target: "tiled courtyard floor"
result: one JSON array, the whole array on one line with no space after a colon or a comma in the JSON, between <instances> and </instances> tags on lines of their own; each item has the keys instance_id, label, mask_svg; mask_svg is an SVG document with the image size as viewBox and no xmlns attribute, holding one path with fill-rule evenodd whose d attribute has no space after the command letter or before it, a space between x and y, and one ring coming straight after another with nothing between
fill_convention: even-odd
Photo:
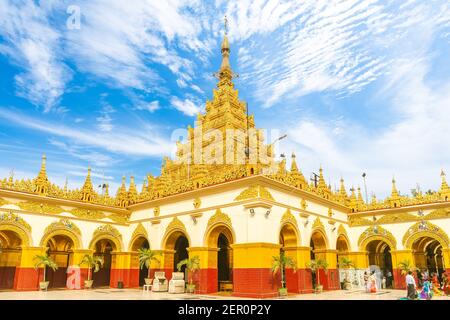
<instances>
[{"instance_id":1,"label":"tiled courtyard floor","mask_svg":"<svg viewBox=\"0 0 450 320\"><path fill-rule=\"evenodd\" d=\"M174 294L170 294L166 292L155 292L145 293L141 290L135 289L107 289L77 290L53 290L46 292L33 291L29 292L4 291L0 293L0 300L196 300L207 299L219 300L240 299L228 295ZM363 290L345 290L324 292L320 294L311 294L291 295L282 299L305 300L398 300L406 295L405 290L384 290L374 294L367 293ZM450 300L450 296L436 296L432 300Z\"/></svg>"}]
</instances>

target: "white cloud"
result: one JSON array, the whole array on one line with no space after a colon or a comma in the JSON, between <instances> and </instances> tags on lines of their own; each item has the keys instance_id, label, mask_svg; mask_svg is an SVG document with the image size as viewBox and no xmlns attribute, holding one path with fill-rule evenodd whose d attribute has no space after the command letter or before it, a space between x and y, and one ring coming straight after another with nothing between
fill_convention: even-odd
<instances>
[{"instance_id":1,"label":"white cloud","mask_svg":"<svg viewBox=\"0 0 450 320\"><path fill-rule=\"evenodd\" d=\"M160 107L159 101L156 100L149 103L145 102L140 102L134 107L138 110L144 110L149 112L153 112L159 109Z\"/></svg>"},{"instance_id":2,"label":"white cloud","mask_svg":"<svg viewBox=\"0 0 450 320\"><path fill-rule=\"evenodd\" d=\"M178 110L189 116L193 116L200 112L201 111L201 107L197 104L191 100L189 99L182 100L176 97L172 97L170 101L171 105L177 109Z\"/></svg>"},{"instance_id":3,"label":"white cloud","mask_svg":"<svg viewBox=\"0 0 450 320\"><path fill-rule=\"evenodd\" d=\"M57 103L71 77L71 71L62 61L60 49L60 33L50 26L47 17L47 11L33 2L20 3L9 1L1 1L0 6L0 35L5 39L6 43L0 51L8 55L24 72L16 75L17 93L39 106L43 106L45 112L50 111Z\"/></svg>"},{"instance_id":4,"label":"white cloud","mask_svg":"<svg viewBox=\"0 0 450 320\"><path fill-rule=\"evenodd\" d=\"M6 109L1 109L0 117L22 127L27 128L70 139L79 145L94 147L102 149L111 152L131 156L160 156L168 154L172 151L170 142L160 138L157 132L150 132L147 130L136 128L131 133L130 129L125 130L118 128L111 132L97 132L91 128L73 128L55 123L45 122L31 118L22 114L13 112Z\"/></svg>"}]
</instances>

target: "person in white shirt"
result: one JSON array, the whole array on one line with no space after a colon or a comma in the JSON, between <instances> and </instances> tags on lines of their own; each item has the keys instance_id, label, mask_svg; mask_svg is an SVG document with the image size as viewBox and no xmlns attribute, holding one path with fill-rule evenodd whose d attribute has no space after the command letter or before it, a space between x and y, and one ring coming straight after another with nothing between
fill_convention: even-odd
<instances>
[{"instance_id":1,"label":"person in white shirt","mask_svg":"<svg viewBox=\"0 0 450 320\"><path fill-rule=\"evenodd\" d=\"M415 299L416 295L416 283L414 278L412 275L412 271L408 271L408 273L406 276L407 293L407 298L411 300Z\"/></svg>"}]
</instances>

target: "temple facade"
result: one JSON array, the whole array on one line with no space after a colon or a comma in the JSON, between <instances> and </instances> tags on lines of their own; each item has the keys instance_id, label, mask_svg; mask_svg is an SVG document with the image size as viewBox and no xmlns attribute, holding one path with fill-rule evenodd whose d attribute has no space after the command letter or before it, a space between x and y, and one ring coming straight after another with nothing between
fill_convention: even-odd
<instances>
[{"instance_id":1,"label":"temple facade","mask_svg":"<svg viewBox=\"0 0 450 320\"><path fill-rule=\"evenodd\" d=\"M93 276L95 287L103 286L132 288L142 286L148 270L139 268L138 248L150 248L159 254L159 259L150 266L151 274L159 270L164 271L169 280L178 262L188 257L199 256L200 268L194 275L197 293L214 293L227 289L235 296L264 298L277 296L281 285L280 274L272 274L273 258L281 253L292 258L297 267L285 270L286 285L290 293L310 293L319 282L325 290L339 290L344 277L349 278L353 286L361 286L363 272L373 270L388 277L388 287L405 288L399 264L407 261L416 267L439 273L450 272L450 190L443 170L437 190L407 196L399 194L393 179L391 196L381 201L373 197L369 203L365 202L359 188L347 190L341 178L339 191L334 191L326 184L322 167L316 182L307 183L293 154L290 168L286 168L286 160L275 161L273 145L265 144L263 132L255 127L253 116L248 115L246 103L241 101L233 83L234 74L229 62L230 48L226 34L221 47L222 63L217 74L218 82L211 101L206 101L206 114L199 114L194 127L189 127L187 141L177 143L176 159L164 158L160 176L147 175L139 192L132 176L127 189L125 176L115 196L111 196L107 187L101 195L93 187L89 170L82 189L70 190L67 185L60 187L48 180L45 155L37 177L29 180L15 180L12 176L0 181L0 289L25 290L38 290L43 268L35 268L34 256L47 253L59 266L57 271L46 270L50 288L64 288L72 266L78 266L85 254L103 256L105 266ZM311 271L309 261L322 259L328 263L327 270ZM343 265L342 258L352 261L353 268ZM81 265L82 281L87 277L87 269Z\"/></svg>"}]
</instances>

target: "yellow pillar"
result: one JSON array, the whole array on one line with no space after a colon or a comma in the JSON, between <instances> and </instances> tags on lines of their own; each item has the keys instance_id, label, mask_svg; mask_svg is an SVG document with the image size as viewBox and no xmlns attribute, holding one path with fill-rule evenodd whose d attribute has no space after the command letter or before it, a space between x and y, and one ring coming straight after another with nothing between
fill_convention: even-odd
<instances>
[{"instance_id":1,"label":"yellow pillar","mask_svg":"<svg viewBox=\"0 0 450 320\"><path fill-rule=\"evenodd\" d=\"M337 250L325 249L315 249L314 252L316 259L321 259L325 260L328 264L328 269L324 272L321 269L319 272L322 286L326 290L335 290L340 288L339 281L339 276L337 268ZM322 272L324 273L322 277Z\"/></svg>"},{"instance_id":2,"label":"yellow pillar","mask_svg":"<svg viewBox=\"0 0 450 320\"><path fill-rule=\"evenodd\" d=\"M23 246L21 255L20 266L16 267L15 281L14 288L16 290L24 291L27 290L38 290L39 286L39 281L42 280L43 272L38 271L43 269L42 267L38 270L34 269L35 263L35 259L33 258L37 255L42 255L46 254L46 247L27 247Z\"/></svg>"},{"instance_id":3,"label":"yellow pillar","mask_svg":"<svg viewBox=\"0 0 450 320\"><path fill-rule=\"evenodd\" d=\"M189 275L187 276L192 278L196 285L196 292L201 293L211 293L219 291L218 284L218 273L217 266L218 248L200 247L188 247L189 259L195 256L199 256L200 269L193 275Z\"/></svg>"},{"instance_id":4,"label":"yellow pillar","mask_svg":"<svg viewBox=\"0 0 450 320\"><path fill-rule=\"evenodd\" d=\"M450 271L450 248L444 248L446 249L442 249L442 253L444 261L444 268L448 271Z\"/></svg>"},{"instance_id":5,"label":"yellow pillar","mask_svg":"<svg viewBox=\"0 0 450 320\"><path fill-rule=\"evenodd\" d=\"M296 261L296 265L297 269L295 273L293 270L287 269L286 272L286 285L289 292L296 293L310 293L313 291L312 286L312 276L311 271L306 267L310 261L310 247L284 247L283 249L287 257L290 257Z\"/></svg>"},{"instance_id":6,"label":"yellow pillar","mask_svg":"<svg viewBox=\"0 0 450 320\"><path fill-rule=\"evenodd\" d=\"M368 253L366 252L348 252L347 255L348 258L353 262L355 270L356 269L367 269L369 265L368 258Z\"/></svg>"},{"instance_id":7,"label":"yellow pillar","mask_svg":"<svg viewBox=\"0 0 450 320\"><path fill-rule=\"evenodd\" d=\"M405 261L409 261L412 266L416 265L415 264L412 250L408 249L406 250L395 250L391 251L392 263L393 272L394 280L394 288L398 289L402 289L405 288L405 276L401 274L401 270L399 268L399 263Z\"/></svg>"},{"instance_id":8,"label":"yellow pillar","mask_svg":"<svg viewBox=\"0 0 450 320\"><path fill-rule=\"evenodd\" d=\"M74 265L78 266L81 262L84 256L87 255L92 255L94 252L94 250L86 249L74 249L73 252L73 265ZM81 268L86 267L86 265L82 265Z\"/></svg>"},{"instance_id":9,"label":"yellow pillar","mask_svg":"<svg viewBox=\"0 0 450 320\"><path fill-rule=\"evenodd\" d=\"M136 254L132 252L111 252L112 256L111 271L111 279L110 283L112 287L116 287L120 280L125 288L135 287L139 287L139 269L131 269L132 262L132 258Z\"/></svg>"},{"instance_id":10,"label":"yellow pillar","mask_svg":"<svg viewBox=\"0 0 450 320\"><path fill-rule=\"evenodd\" d=\"M279 277L274 277L271 270L274 256L279 256L281 246L277 244L259 242L260 243L232 244L233 254L233 272L234 294L238 296L263 298L266 297L274 297L278 295L277 290L280 285Z\"/></svg>"}]
</instances>

